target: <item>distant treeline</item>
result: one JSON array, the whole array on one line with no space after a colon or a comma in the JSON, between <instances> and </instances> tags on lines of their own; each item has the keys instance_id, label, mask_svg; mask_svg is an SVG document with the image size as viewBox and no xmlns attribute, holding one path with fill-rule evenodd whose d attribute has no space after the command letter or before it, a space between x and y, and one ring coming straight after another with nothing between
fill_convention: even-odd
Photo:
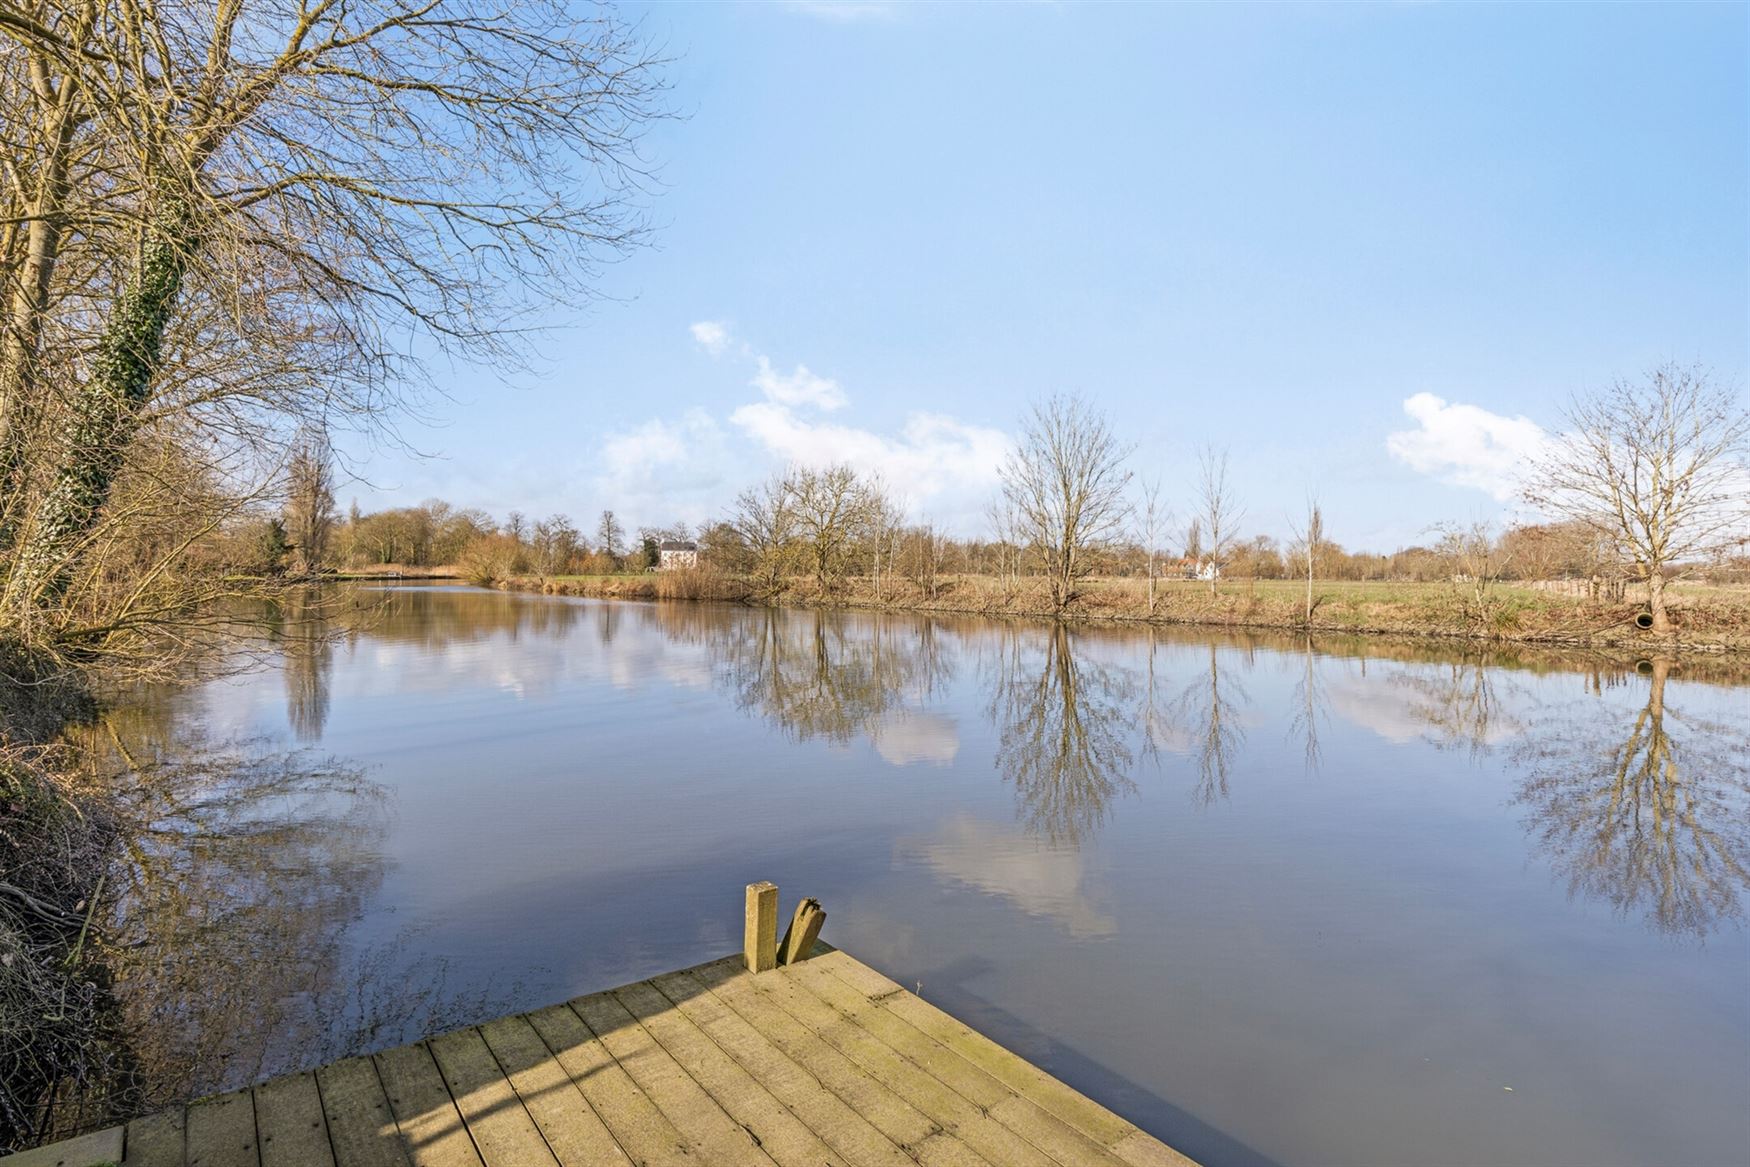
<instances>
[{"instance_id":1,"label":"distant treeline","mask_svg":"<svg viewBox=\"0 0 1750 1167\"><path fill-rule=\"evenodd\" d=\"M1467 590L1480 610L1497 581L1580 581L1578 591L1600 601L1620 602L1631 584L1644 586L1650 628L1670 632L1665 586L1683 578L1728 582L1750 579L1750 412L1701 369L1672 365L1576 399L1567 416L1571 433L1520 468L1520 497L1547 520L1502 528L1490 522L1433 523L1423 542L1386 553L1346 548L1329 538L1328 514L1310 494L1286 542L1248 530L1247 509L1224 450L1208 446L1198 454L1194 482L1178 497L1163 496L1161 481L1131 468L1134 451L1093 404L1076 395L1047 398L1024 413L979 534L952 533L918 519L888 483L849 465L793 466L741 492L722 514L695 531L684 523L627 531L612 510L603 510L589 532L563 513L535 520L514 512L504 520L437 500L373 513L335 516L327 447L305 446L289 468L282 509L232 545L240 565L305 577L336 568L452 566L476 582L635 572L680 565L735 582L738 594L770 601L804 587L815 598L842 599L853 581L885 600L885 584L904 580L920 600L933 603L953 578L985 576L1010 596L1023 581L1044 587L1054 614L1089 598L1093 579L1141 578L1148 615L1156 615L1162 581L1197 580L1215 597L1222 580L1294 580L1301 589L1301 618L1310 625L1317 606L1316 581L1443 582ZM689 554L663 562L663 543L679 542Z\"/></svg>"},{"instance_id":2,"label":"distant treeline","mask_svg":"<svg viewBox=\"0 0 1750 1167\"><path fill-rule=\"evenodd\" d=\"M642 571L657 565L662 541L692 542L698 547L701 569L759 576L769 560L738 514L695 528L683 521L626 532L613 511L603 511L587 535L567 514L534 519L513 511L501 522L484 511L433 499L411 506L362 513L355 504L345 517L334 519L316 566L324 570L368 570L375 567L452 568L485 583L518 576L603 575ZM1480 575L1507 581L1599 579L1602 589L1618 588L1628 574L1592 532L1578 523L1516 525L1497 532L1478 526L1433 528L1429 541L1388 552L1348 549L1329 539L1318 542L1314 554L1317 577L1330 580L1424 582ZM797 533L780 551L777 578L816 575L825 543L825 582L848 576L898 575L924 586L938 576L1032 574L1027 550L1001 538L956 538L929 524L904 523L884 515L829 530ZM1223 579L1295 579L1305 574L1305 544L1260 534L1233 541L1218 565ZM256 520L235 533L228 549L236 567L269 572L296 571L300 561L285 520L277 517ZM1213 560L1194 524L1152 555L1156 579L1193 578ZM1131 537L1090 551L1092 575L1143 579L1149 575L1151 555L1145 540ZM1706 575L1719 582L1750 581L1750 565L1741 560L1716 564Z\"/></svg>"}]
</instances>

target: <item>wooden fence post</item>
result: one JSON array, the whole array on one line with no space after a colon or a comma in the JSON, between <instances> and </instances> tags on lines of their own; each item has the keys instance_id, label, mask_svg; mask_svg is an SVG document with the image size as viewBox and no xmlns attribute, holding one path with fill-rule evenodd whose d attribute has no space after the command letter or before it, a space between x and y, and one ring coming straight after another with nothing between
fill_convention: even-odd
<instances>
[{"instance_id":1,"label":"wooden fence post","mask_svg":"<svg viewBox=\"0 0 1750 1167\"><path fill-rule=\"evenodd\" d=\"M804 898L798 904L791 922L780 945L779 962L783 965L790 965L807 959L812 952L824 921L825 913L817 899Z\"/></svg>"},{"instance_id":2,"label":"wooden fence post","mask_svg":"<svg viewBox=\"0 0 1750 1167\"><path fill-rule=\"evenodd\" d=\"M776 967L778 888L771 882L764 881L746 885L744 955L747 969L756 973L770 970Z\"/></svg>"}]
</instances>

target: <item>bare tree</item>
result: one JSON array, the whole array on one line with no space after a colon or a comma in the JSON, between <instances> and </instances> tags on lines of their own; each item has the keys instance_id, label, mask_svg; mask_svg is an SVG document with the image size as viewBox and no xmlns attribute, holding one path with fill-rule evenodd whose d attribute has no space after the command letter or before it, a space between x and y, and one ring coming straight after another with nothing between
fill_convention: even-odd
<instances>
[{"instance_id":1,"label":"bare tree","mask_svg":"<svg viewBox=\"0 0 1750 1167\"><path fill-rule=\"evenodd\" d=\"M924 523L905 531L900 561L907 576L928 600L936 600L942 591L942 566L948 543L948 538L931 523Z\"/></svg>"},{"instance_id":2,"label":"bare tree","mask_svg":"<svg viewBox=\"0 0 1750 1167\"><path fill-rule=\"evenodd\" d=\"M1236 538L1239 524L1246 513L1235 497L1228 476L1228 454L1209 445L1200 453L1197 491L1201 536L1207 540L1205 552L1211 568L1208 572L1210 591L1214 595L1222 568Z\"/></svg>"},{"instance_id":3,"label":"bare tree","mask_svg":"<svg viewBox=\"0 0 1750 1167\"><path fill-rule=\"evenodd\" d=\"M789 508L816 583L824 589L834 586L847 572L853 550L867 539L887 505L878 487L862 478L847 464L822 468L794 467L787 476Z\"/></svg>"},{"instance_id":4,"label":"bare tree","mask_svg":"<svg viewBox=\"0 0 1750 1167\"><path fill-rule=\"evenodd\" d=\"M1295 528L1296 549L1300 556L1306 582L1304 620L1310 627L1314 608L1314 586L1321 545L1325 539L1325 527L1321 508L1315 495L1309 494L1306 503L1306 510L1303 522Z\"/></svg>"},{"instance_id":5,"label":"bare tree","mask_svg":"<svg viewBox=\"0 0 1750 1167\"><path fill-rule=\"evenodd\" d=\"M870 481L868 485L873 497L868 523L868 534L874 589L877 600L882 597L885 564L885 577L894 575L903 533L903 507L889 496L883 483L877 478Z\"/></svg>"},{"instance_id":6,"label":"bare tree","mask_svg":"<svg viewBox=\"0 0 1750 1167\"><path fill-rule=\"evenodd\" d=\"M1161 483L1158 477L1142 483L1142 505L1139 512L1140 520L1138 533L1144 546L1146 557L1147 587L1147 611L1151 617L1155 614L1157 603L1158 552L1170 517L1160 500Z\"/></svg>"},{"instance_id":7,"label":"bare tree","mask_svg":"<svg viewBox=\"0 0 1750 1167\"><path fill-rule=\"evenodd\" d=\"M1107 419L1078 396L1058 396L1034 407L1022 423L1021 441L1000 469L1004 495L1013 509L1021 538L1043 555L1054 608L1061 611L1077 597L1076 584L1091 571L1090 553L1108 547L1122 532L1130 509L1124 497L1132 475L1123 466L1131 451L1112 431Z\"/></svg>"},{"instance_id":8,"label":"bare tree","mask_svg":"<svg viewBox=\"0 0 1750 1167\"><path fill-rule=\"evenodd\" d=\"M758 582L768 596L777 594L797 552L797 525L789 480L783 476L776 476L762 484L743 491L737 499L728 521L736 536L737 547L746 555L746 561L737 565Z\"/></svg>"},{"instance_id":9,"label":"bare tree","mask_svg":"<svg viewBox=\"0 0 1750 1167\"><path fill-rule=\"evenodd\" d=\"M1719 554L1743 539L1750 524L1750 414L1735 394L1715 384L1701 367L1667 364L1654 369L1638 382L1619 380L1600 392L1576 398L1565 411L1566 432L1552 443L1525 488L1525 500L1543 511L1582 523L1608 539L1647 582L1653 630L1671 630L1665 587L1708 557Z\"/></svg>"},{"instance_id":10,"label":"bare tree","mask_svg":"<svg viewBox=\"0 0 1750 1167\"><path fill-rule=\"evenodd\" d=\"M1005 602L1012 597L1017 586L1020 569L1021 547L1020 524L1014 504L1004 493L990 503L987 509L997 561L997 574L1002 587Z\"/></svg>"},{"instance_id":11,"label":"bare tree","mask_svg":"<svg viewBox=\"0 0 1750 1167\"><path fill-rule=\"evenodd\" d=\"M1194 566L1200 564L1203 555L1202 528L1201 520L1194 516L1187 525L1184 537L1183 550L1183 557L1191 561Z\"/></svg>"},{"instance_id":12,"label":"bare tree","mask_svg":"<svg viewBox=\"0 0 1750 1167\"><path fill-rule=\"evenodd\" d=\"M609 560L612 567L617 568L624 553L625 532L612 509L602 511L596 534L598 550Z\"/></svg>"},{"instance_id":13,"label":"bare tree","mask_svg":"<svg viewBox=\"0 0 1750 1167\"><path fill-rule=\"evenodd\" d=\"M481 0L386 0L364 15L352 5L233 0L205 7L180 0L145 7L45 0L30 10L0 5L5 143L0 148L0 266L7 301L0 325L0 571L5 572L4 617L21 626L58 611L95 547L137 442L150 431L210 460L215 447L261 451L289 428L342 416L371 427L423 377L414 350L501 363L516 360L534 289L586 293L599 260L639 240L637 135L659 88L652 61L606 9L580 16L558 0L500 6Z\"/></svg>"},{"instance_id":14,"label":"bare tree","mask_svg":"<svg viewBox=\"0 0 1750 1167\"><path fill-rule=\"evenodd\" d=\"M582 550L582 537L566 515L556 514L535 524L532 532L531 547L536 571L543 576L551 576L565 573Z\"/></svg>"},{"instance_id":15,"label":"bare tree","mask_svg":"<svg viewBox=\"0 0 1750 1167\"><path fill-rule=\"evenodd\" d=\"M1511 550L1496 534L1493 525L1486 521L1474 521L1468 524L1454 523L1437 524L1432 530L1438 537L1435 550L1445 564L1449 579L1461 600L1464 616L1480 624L1487 624L1495 611L1494 587L1503 576L1510 560Z\"/></svg>"},{"instance_id":16,"label":"bare tree","mask_svg":"<svg viewBox=\"0 0 1750 1167\"><path fill-rule=\"evenodd\" d=\"M335 518L333 484L332 452L325 437L319 433L308 436L294 449L287 471L287 501L284 518L287 535L292 547L295 573L301 576L317 575L326 563Z\"/></svg>"}]
</instances>

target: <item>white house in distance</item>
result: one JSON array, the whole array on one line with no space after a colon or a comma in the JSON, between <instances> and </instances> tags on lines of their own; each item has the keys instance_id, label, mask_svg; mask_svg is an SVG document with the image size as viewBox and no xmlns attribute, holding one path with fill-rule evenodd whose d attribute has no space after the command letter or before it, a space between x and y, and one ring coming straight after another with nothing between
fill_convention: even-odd
<instances>
[{"instance_id":1,"label":"white house in distance","mask_svg":"<svg viewBox=\"0 0 1750 1167\"><path fill-rule=\"evenodd\" d=\"M672 570L697 567L698 561L697 543L689 541L670 541L662 541L658 546L660 570Z\"/></svg>"},{"instance_id":2,"label":"white house in distance","mask_svg":"<svg viewBox=\"0 0 1750 1167\"><path fill-rule=\"evenodd\" d=\"M1214 559L1205 560L1186 557L1181 559L1175 564L1170 562L1163 567L1162 575L1169 578L1176 576L1188 580L1208 581L1222 579L1221 566Z\"/></svg>"}]
</instances>

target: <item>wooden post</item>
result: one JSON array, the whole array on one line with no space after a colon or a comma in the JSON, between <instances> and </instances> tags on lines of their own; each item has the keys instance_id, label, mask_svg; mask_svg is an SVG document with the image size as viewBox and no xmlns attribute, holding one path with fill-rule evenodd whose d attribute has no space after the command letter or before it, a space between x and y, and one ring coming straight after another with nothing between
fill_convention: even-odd
<instances>
[{"instance_id":1,"label":"wooden post","mask_svg":"<svg viewBox=\"0 0 1750 1167\"><path fill-rule=\"evenodd\" d=\"M776 968L776 926L778 902L778 888L771 882L763 881L746 886L744 953L747 970L757 973Z\"/></svg>"},{"instance_id":2,"label":"wooden post","mask_svg":"<svg viewBox=\"0 0 1750 1167\"><path fill-rule=\"evenodd\" d=\"M808 959L818 938L825 916L818 899L806 898L800 901L779 949L779 964L789 965Z\"/></svg>"}]
</instances>

